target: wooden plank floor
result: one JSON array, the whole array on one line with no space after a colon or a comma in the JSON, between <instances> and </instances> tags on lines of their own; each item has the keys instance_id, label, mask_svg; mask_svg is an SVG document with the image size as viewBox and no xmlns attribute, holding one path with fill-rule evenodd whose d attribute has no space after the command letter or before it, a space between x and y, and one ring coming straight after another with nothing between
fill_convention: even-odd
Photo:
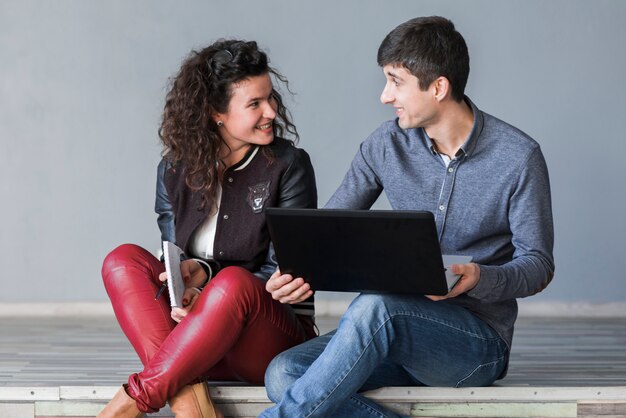
<instances>
[{"instance_id":1,"label":"wooden plank floor","mask_svg":"<svg viewBox=\"0 0 626 418\"><path fill-rule=\"evenodd\" d=\"M413 417L423 416L438 417L462 416L503 417L626 417L626 319L595 319L521 318L518 323L508 376L494 387L457 389L427 388L386 388L371 392L368 396L401 414ZM16 318L0 317L0 417L21 418L40 418L73 416L94 417L129 374L140 369L140 364L114 319L109 316L76 318L56 317ZM212 388L212 394L228 417L253 417L269 405L263 387L222 387ZM336 326L337 318L318 318L321 331L325 332ZM171 413L167 407L153 416L170 417Z\"/></svg>"},{"instance_id":2,"label":"wooden plank floor","mask_svg":"<svg viewBox=\"0 0 626 418\"><path fill-rule=\"evenodd\" d=\"M91 385L98 386L118 385L126 379L129 374L140 369L140 363L113 318L105 316L80 318L55 317L47 318L12 318L0 317L0 386L30 386L34 387ZM626 319L599 319L521 318L517 323L508 377L498 383L504 385L563 386L626 386ZM325 332L336 326L337 318L318 318L321 331Z\"/></svg>"}]
</instances>

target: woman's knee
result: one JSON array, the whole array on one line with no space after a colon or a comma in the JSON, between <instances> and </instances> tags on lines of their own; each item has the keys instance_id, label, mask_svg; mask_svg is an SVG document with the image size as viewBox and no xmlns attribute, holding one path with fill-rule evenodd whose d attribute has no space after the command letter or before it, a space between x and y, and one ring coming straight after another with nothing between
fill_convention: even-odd
<instances>
[{"instance_id":1,"label":"woman's knee","mask_svg":"<svg viewBox=\"0 0 626 418\"><path fill-rule=\"evenodd\" d=\"M134 244L122 244L114 249L108 253L103 262L102 271L103 276L108 272L126 264L142 251L146 251L138 246Z\"/></svg>"},{"instance_id":2,"label":"woman's knee","mask_svg":"<svg viewBox=\"0 0 626 418\"><path fill-rule=\"evenodd\" d=\"M146 250L134 244L122 244L111 251L104 259L101 272L105 285L109 282L114 279L116 275L112 273L119 269L137 265L141 260L145 259Z\"/></svg>"},{"instance_id":3,"label":"woman's knee","mask_svg":"<svg viewBox=\"0 0 626 418\"><path fill-rule=\"evenodd\" d=\"M235 294L240 294L247 291L256 291L263 288L262 284L258 278L242 267L234 266L230 266L221 270L210 283L212 287L217 287L223 289L226 293Z\"/></svg>"},{"instance_id":4,"label":"woman's knee","mask_svg":"<svg viewBox=\"0 0 626 418\"><path fill-rule=\"evenodd\" d=\"M247 315L260 306L261 301L266 297L262 281L243 268L234 266L230 266L223 269L207 284L202 292L198 301L194 306L194 311L199 312L208 310L213 311L224 308L226 312L241 312L245 315Z\"/></svg>"}]
</instances>

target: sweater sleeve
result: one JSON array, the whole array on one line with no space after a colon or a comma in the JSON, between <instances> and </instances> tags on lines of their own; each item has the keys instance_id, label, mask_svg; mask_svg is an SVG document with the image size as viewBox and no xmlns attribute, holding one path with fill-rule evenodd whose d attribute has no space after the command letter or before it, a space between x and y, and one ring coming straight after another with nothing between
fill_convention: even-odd
<instances>
[{"instance_id":1,"label":"sweater sleeve","mask_svg":"<svg viewBox=\"0 0 626 418\"><path fill-rule=\"evenodd\" d=\"M530 155L527 162L522 167L516 188L509 201L509 219L512 236L512 243L515 248L512 261L501 265L480 265L481 275L477 286L468 293L469 297L477 298L484 302L494 302L533 295L544 289L552 280L554 272L554 262L552 253L554 237L549 180L546 163L538 146Z\"/></svg>"},{"instance_id":2,"label":"sweater sleeve","mask_svg":"<svg viewBox=\"0 0 626 418\"><path fill-rule=\"evenodd\" d=\"M379 173L384 164L384 147L382 135L384 130L381 127L372 133L360 146L341 184L326 204L324 208L341 209L369 209L376 201L382 192L383 188Z\"/></svg>"}]
</instances>

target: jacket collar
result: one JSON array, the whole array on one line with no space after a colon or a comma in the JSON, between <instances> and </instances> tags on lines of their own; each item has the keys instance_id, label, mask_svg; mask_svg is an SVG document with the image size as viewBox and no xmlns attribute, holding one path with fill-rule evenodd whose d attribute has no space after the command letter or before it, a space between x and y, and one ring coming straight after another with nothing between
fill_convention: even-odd
<instances>
[{"instance_id":1,"label":"jacket collar","mask_svg":"<svg viewBox=\"0 0 626 418\"><path fill-rule=\"evenodd\" d=\"M230 167L229 168L228 170L237 171L242 170L249 165L251 161L252 161L258 152L260 147L259 145L254 145L256 146L251 147L243 158L237 163Z\"/></svg>"}]
</instances>

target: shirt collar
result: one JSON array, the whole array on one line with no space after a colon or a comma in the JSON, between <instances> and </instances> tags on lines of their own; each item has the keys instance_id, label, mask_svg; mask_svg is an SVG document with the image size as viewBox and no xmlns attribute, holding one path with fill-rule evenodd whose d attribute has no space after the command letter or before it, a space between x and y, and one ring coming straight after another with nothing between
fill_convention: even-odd
<instances>
[{"instance_id":1,"label":"shirt collar","mask_svg":"<svg viewBox=\"0 0 626 418\"><path fill-rule=\"evenodd\" d=\"M484 119L483 114L477 107L469 98L470 97L465 96L464 98L467 104L471 107L474 117L474 124L466 142L461 146L461 149L466 156L471 156L477 145L478 139L482 132L484 124Z\"/></svg>"}]
</instances>

